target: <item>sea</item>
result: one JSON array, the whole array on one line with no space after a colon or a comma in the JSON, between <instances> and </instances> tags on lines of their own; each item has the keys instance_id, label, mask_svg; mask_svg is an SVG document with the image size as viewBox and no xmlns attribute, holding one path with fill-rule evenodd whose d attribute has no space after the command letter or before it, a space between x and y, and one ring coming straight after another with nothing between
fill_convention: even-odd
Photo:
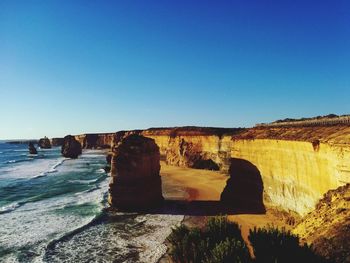
<instances>
[{"instance_id":1,"label":"sea","mask_svg":"<svg viewBox=\"0 0 350 263\"><path fill-rule=\"evenodd\" d=\"M77 159L69 159L61 156L60 147L54 147L50 149L38 149L38 154L34 155L29 154L28 144L10 144L4 141L0 141L0 262L145 262L150 263L158 261L168 248L163 244L172 228L181 223L183 216L179 215L128 213L124 213L109 209L107 200L108 192L109 176L103 168L106 164L105 153L101 150L84 150L82 155Z\"/></svg>"}]
</instances>

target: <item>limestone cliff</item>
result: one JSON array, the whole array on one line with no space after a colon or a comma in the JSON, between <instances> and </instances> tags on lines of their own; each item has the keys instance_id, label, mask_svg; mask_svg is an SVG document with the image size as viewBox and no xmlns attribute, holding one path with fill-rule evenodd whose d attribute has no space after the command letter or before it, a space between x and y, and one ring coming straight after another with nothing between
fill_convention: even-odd
<instances>
[{"instance_id":1,"label":"limestone cliff","mask_svg":"<svg viewBox=\"0 0 350 263\"><path fill-rule=\"evenodd\" d=\"M316 252L326 258L338 263L350 262L350 183L335 190L329 190L316 205L315 210L306 215L300 223L295 228L293 232L298 235L308 243L311 244Z\"/></svg>"},{"instance_id":2,"label":"limestone cliff","mask_svg":"<svg viewBox=\"0 0 350 263\"><path fill-rule=\"evenodd\" d=\"M170 128L162 128L105 134L92 135L82 135L76 136L84 148L97 148L110 147L117 144L127 135L135 133L154 139L159 148L161 156L169 164L204 169L219 169L226 174L229 169L231 158L238 158L249 162L256 167L261 175L264 191L264 202L279 206L283 208L292 210L304 215L313 209L316 203L328 190L336 188L350 181L350 125L335 125L334 126L290 127L258 127L247 129L202 128L194 127Z\"/></svg>"},{"instance_id":3,"label":"limestone cliff","mask_svg":"<svg viewBox=\"0 0 350 263\"><path fill-rule=\"evenodd\" d=\"M62 146L64 142L64 138L51 138L50 141L52 146Z\"/></svg>"}]
</instances>

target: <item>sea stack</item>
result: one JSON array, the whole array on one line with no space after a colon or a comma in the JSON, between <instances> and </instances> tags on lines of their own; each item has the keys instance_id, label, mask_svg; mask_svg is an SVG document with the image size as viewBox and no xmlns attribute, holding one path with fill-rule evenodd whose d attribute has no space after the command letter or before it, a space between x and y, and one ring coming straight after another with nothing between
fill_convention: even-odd
<instances>
[{"instance_id":1,"label":"sea stack","mask_svg":"<svg viewBox=\"0 0 350 263\"><path fill-rule=\"evenodd\" d=\"M49 149L51 148L51 144L49 138L48 139L45 135L45 137L40 139L38 143L38 146L42 149Z\"/></svg>"},{"instance_id":2,"label":"sea stack","mask_svg":"<svg viewBox=\"0 0 350 263\"><path fill-rule=\"evenodd\" d=\"M226 186L221 194L221 202L225 204L234 210L238 212L251 213L265 213L265 207L263 201L263 190L264 190L262 178L260 172L257 167L250 162L246 160L237 158L231 158L229 171L230 177L227 181L227 185Z\"/></svg>"},{"instance_id":3,"label":"sea stack","mask_svg":"<svg viewBox=\"0 0 350 263\"><path fill-rule=\"evenodd\" d=\"M114 207L126 210L145 209L158 205L163 201L160 173L160 157L159 148L153 139L144 137L139 135L133 134L123 139L113 150L113 154L111 162L111 179L109 191L109 203Z\"/></svg>"},{"instance_id":4,"label":"sea stack","mask_svg":"<svg viewBox=\"0 0 350 263\"><path fill-rule=\"evenodd\" d=\"M30 141L28 145L29 153L32 154L37 154L37 151L33 143L31 142Z\"/></svg>"},{"instance_id":5,"label":"sea stack","mask_svg":"<svg viewBox=\"0 0 350 263\"><path fill-rule=\"evenodd\" d=\"M82 152L81 144L76 140L74 136L68 135L66 136L65 136L63 140L64 140L61 150L61 152L64 157L71 158L78 158L78 157Z\"/></svg>"}]
</instances>

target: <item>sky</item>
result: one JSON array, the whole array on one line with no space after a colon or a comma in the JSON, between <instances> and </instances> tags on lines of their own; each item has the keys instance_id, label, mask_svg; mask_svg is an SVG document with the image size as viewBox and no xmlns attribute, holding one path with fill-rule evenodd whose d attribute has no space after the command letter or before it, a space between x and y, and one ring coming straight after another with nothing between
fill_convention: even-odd
<instances>
[{"instance_id":1,"label":"sky","mask_svg":"<svg viewBox=\"0 0 350 263\"><path fill-rule=\"evenodd\" d=\"M202 1L188 0L136 1L74 1L68 0L32 1L0 0L0 139L52 137L61 137L65 135L95 132L111 132L128 129L187 125L229 127L250 127L257 123L268 122L288 117L295 118L330 114L350 114L350 1L345 0L313 1L302 0Z\"/></svg>"}]
</instances>

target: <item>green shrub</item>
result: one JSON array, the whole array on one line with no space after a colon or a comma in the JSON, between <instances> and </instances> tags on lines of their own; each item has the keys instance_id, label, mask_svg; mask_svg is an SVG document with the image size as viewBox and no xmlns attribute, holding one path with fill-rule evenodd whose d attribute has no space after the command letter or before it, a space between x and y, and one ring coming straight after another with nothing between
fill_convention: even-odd
<instances>
[{"instance_id":1,"label":"green shrub","mask_svg":"<svg viewBox=\"0 0 350 263\"><path fill-rule=\"evenodd\" d=\"M299 237L284 229L279 229L271 227L265 228L255 228L250 231L248 238L253 248L254 253L255 257L255 262L260 263L278 263L301 262L314 263L325 262L324 260L314 254L310 247L306 245L300 246Z\"/></svg>"},{"instance_id":2,"label":"green shrub","mask_svg":"<svg viewBox=\"0 0 350 263\"><path fill-rule=\"evenodd\" d=\"M235 239L230 239L228 238L224 241L222 241L215 246L211 251L210 255L205 262L208 263L230 263L234 262L239 263L247 263L252 261L249 253L244 241L240 241Z\"/></svg>"},{"instance_id":3,"label":"green shrub","mask_svg":"<svg viewBox=\"0 0 350 263\"><path fill-rule=\"evenodd\" d=\"M233 222L229 222L226 217L215 217L208 220L207 224L203 229L195 228L190 229L182 225L174 229L167 239L171 245L170 248L170 255L174 262L185 263L248 263L252 262L259 263L322 263L327 261L315 255L308 245L299 246L299 237L284 229L279 229L271 227L263 228L255 228L251 230L248 238L253 248L255 259L251 258L247 247L241 235L241 231L239 225Z\"/></svg>"},{"instance_id":4,"label":"green shrub","mask_svg":"<svg viewBox=\"0 0 350 263\"><path fill-rule=\"evenodd\" d=\"M168 238L171 245L170 254L172 258L175 262L188 263L199 263L204 262L208 263L231 262L249 262L250 258L248 250L242 238L239 226L235 223L228 221L226 217L215 217L210 219L209 219L205 227L201 230L197 228L190 229L185 226L180 226L174 229Z\"/></svg>"}]
</instances>

